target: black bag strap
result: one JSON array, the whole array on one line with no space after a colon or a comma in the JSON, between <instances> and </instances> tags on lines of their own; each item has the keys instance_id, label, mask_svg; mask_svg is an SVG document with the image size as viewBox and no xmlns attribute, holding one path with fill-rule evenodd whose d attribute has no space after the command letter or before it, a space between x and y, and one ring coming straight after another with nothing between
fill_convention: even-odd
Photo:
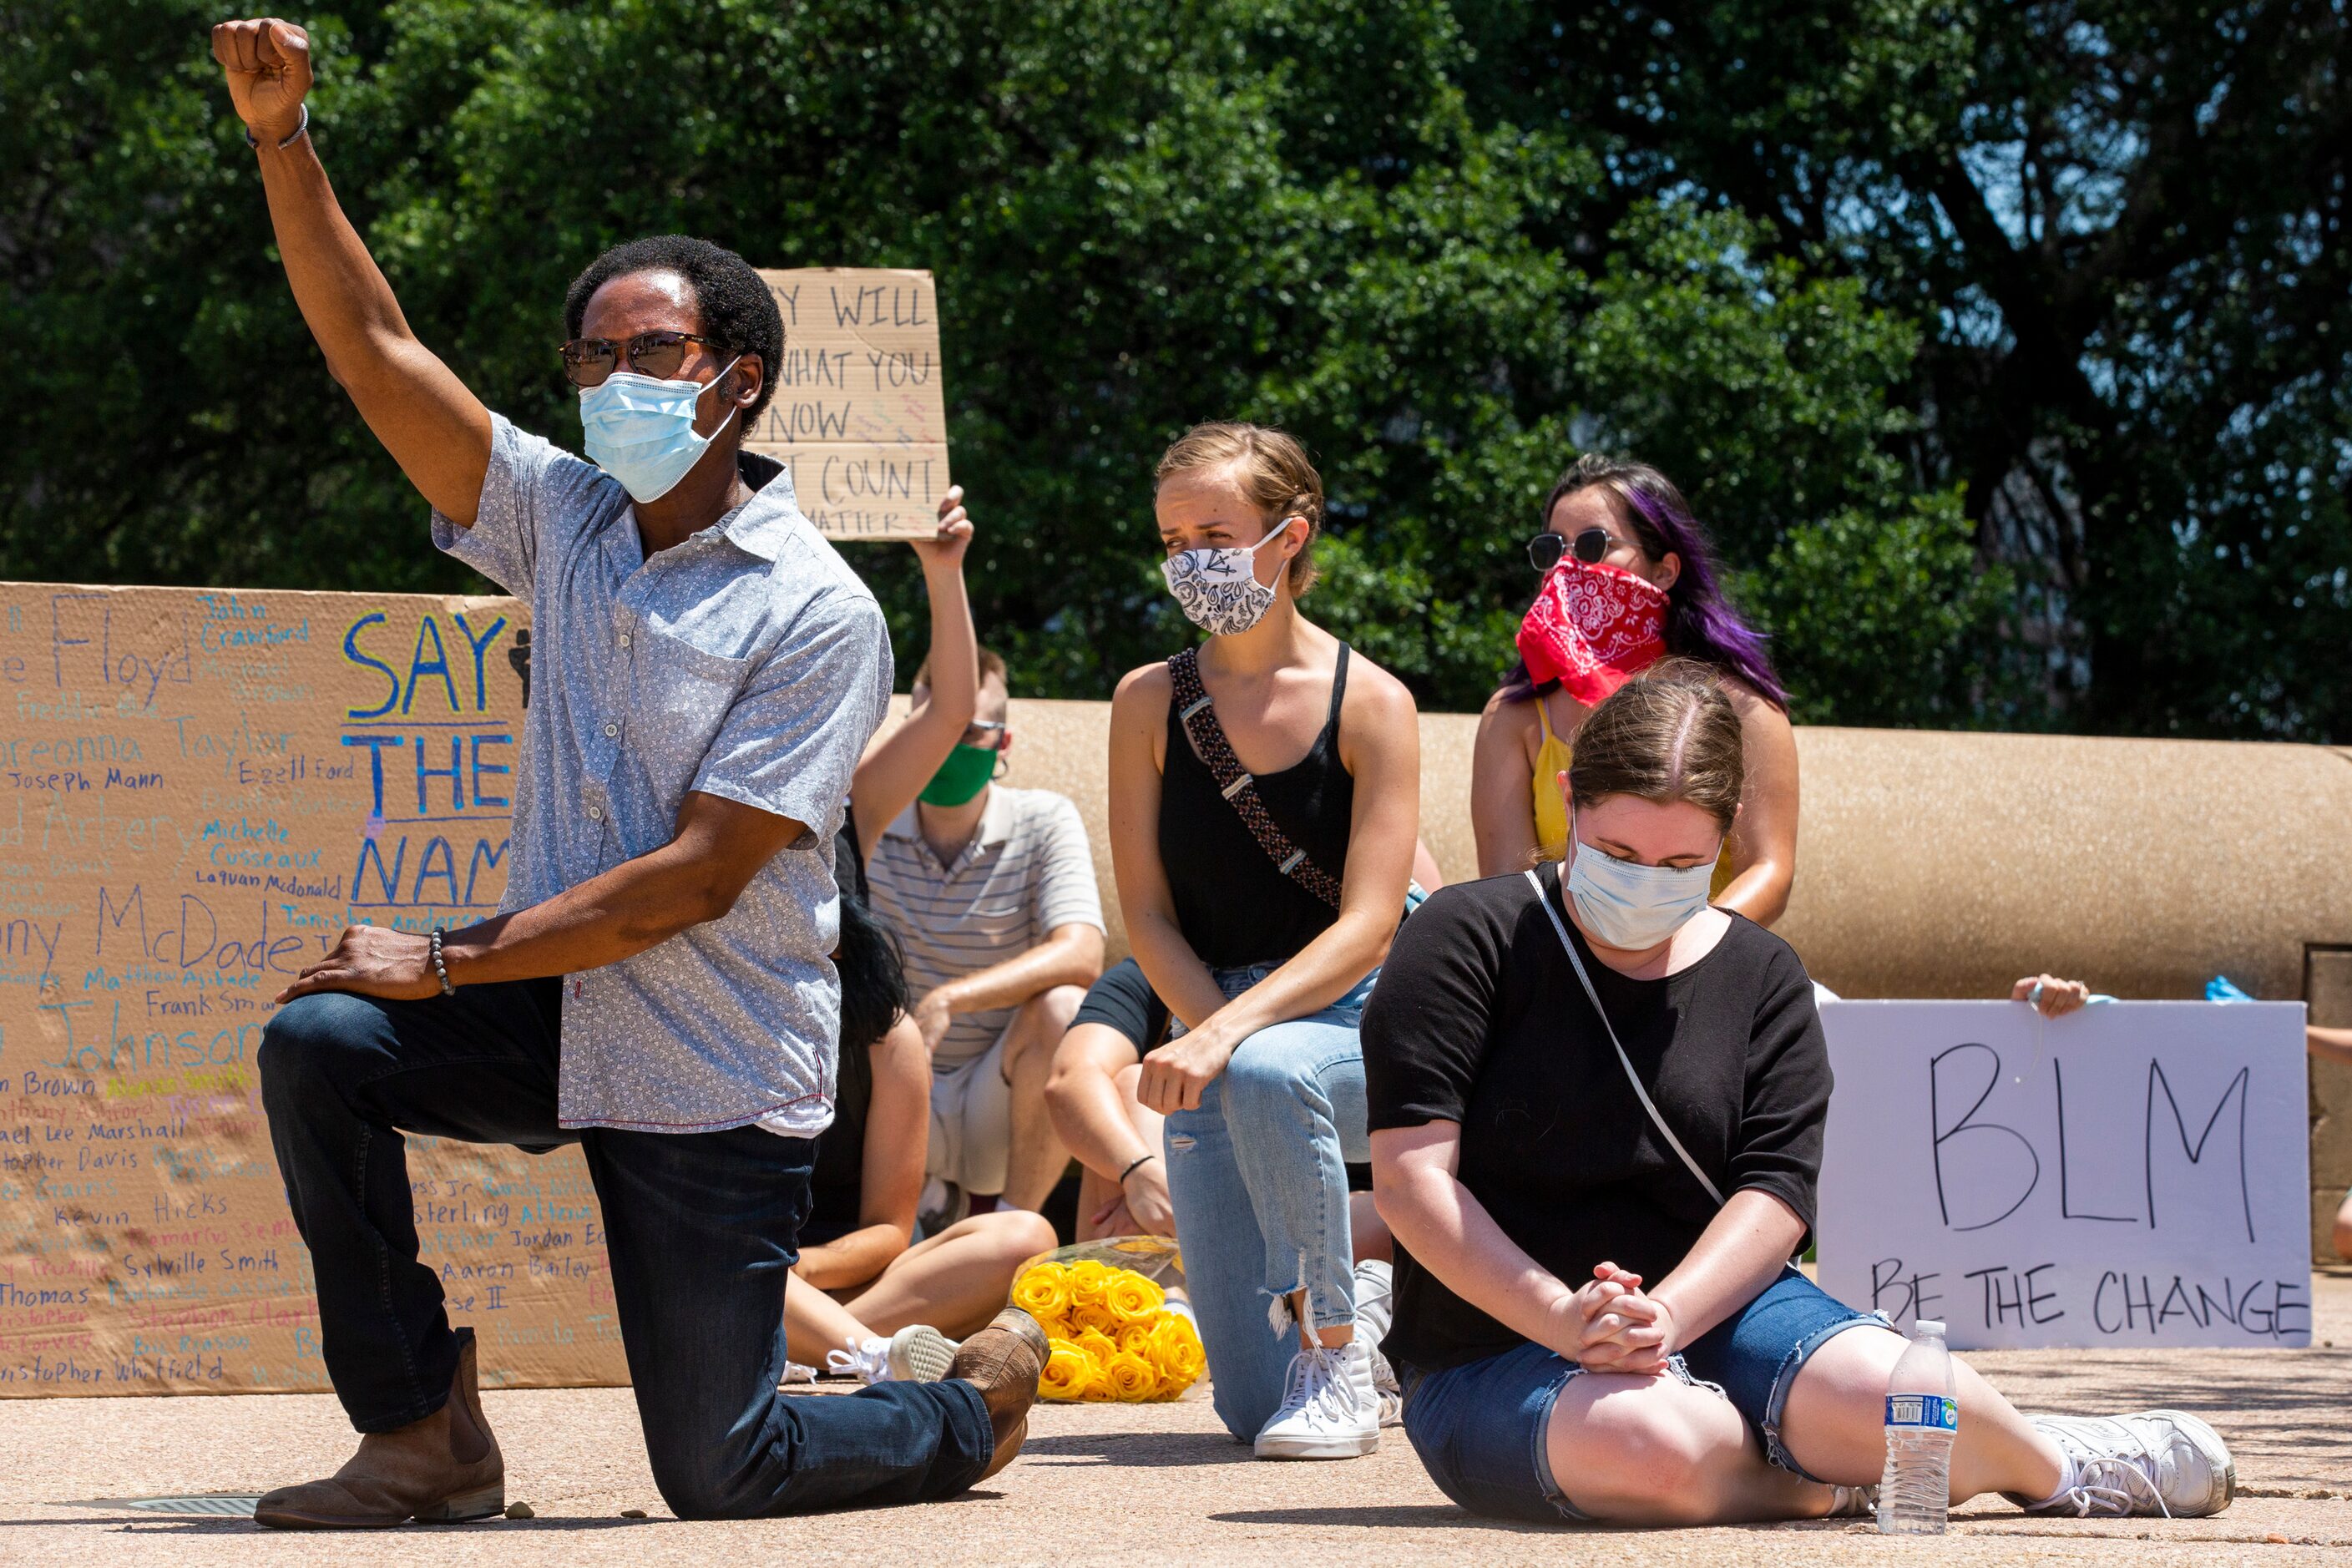
<instances>
[{"instance_id":1,"label":"black bag strap","mask_svg":"<svg viewBox=\"0 0 2352 1568\"><path fill-rule=\"evenodd\" d=\"M1256 790L1253 776L1242 767L1216 716L1198 670L1197 648L1186 648L1167 660L1173 682L1178 716L1198 755L1209 769L1221 792L1281 873L1337 910L1341 906L1341 883L1314 863L1273 820Z\"/></svg>"}]
</instances>

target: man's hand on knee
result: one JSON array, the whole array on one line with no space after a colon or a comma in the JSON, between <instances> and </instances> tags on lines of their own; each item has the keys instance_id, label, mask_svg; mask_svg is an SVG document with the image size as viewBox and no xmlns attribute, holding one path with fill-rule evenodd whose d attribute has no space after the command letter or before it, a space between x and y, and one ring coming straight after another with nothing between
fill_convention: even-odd
<instances>
[{"instance_id":1,"label":"man's hand on knee","mask_svg":"<svg viewBox=\"0 0 2352 1568\"><path fill-rule=\"evenodd\" d=\"M279 1005L308 994L340 991L390 999L422 1000L439 994L443 986L430 962L431 942L427 936L369 925L347 927L334 948L322 960L304 969L275 999Z\"/></svg>"}]
</instances>

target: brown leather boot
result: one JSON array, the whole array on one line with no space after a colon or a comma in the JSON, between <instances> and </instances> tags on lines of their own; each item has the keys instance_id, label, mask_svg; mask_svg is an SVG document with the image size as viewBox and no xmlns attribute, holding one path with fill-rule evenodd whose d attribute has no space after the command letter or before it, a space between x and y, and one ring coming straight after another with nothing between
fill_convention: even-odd
<instances>
[{"instance_id":1,"label":"brown leather boot","mask_svg":"<svg viewBox=\"0 0 2352 1568\"><path fill-rule=\"evenodd\" d=\"M392 1527L413 1519L421 1522L457 1522L499 1515L504 1509L502 1457L482 1411L478 1392L476 1346L472 1329L459 1328L459 1361L446 1404L434 1414L390 1432L363 1434L357 1453L331 1478L275 1490L258 1500L253 1518L261 1525L280 1529L352 1529Z\"/></svg>"},{"instance_id":2,"label":"brown leather boot","mask_svg":"<svg viewBox=\"0 0 2352 1568\"><path fill-rule=\"evenodd\" d=\"M979 1390L989 1412L995 1445L990 1463L979 1479L983 1480L1003 1469L1019 1451L1026 1436L1027 1414L1037 1397L1038 1380L1050 1352L1048 1337L1032 1316L1019 1308L1006 1307L984 1329L965 1340L949 1367L947 1377L970 1382Z\"/></svg>"}]
</instances>

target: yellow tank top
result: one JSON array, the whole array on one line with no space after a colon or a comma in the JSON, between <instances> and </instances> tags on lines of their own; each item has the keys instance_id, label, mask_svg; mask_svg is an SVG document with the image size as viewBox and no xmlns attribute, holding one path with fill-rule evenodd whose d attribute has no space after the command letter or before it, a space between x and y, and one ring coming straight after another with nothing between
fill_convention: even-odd
<instances>
[{"instance_id":1,"label":"yellow tank top","mask_svg":"<svg viewBox=\"0 0 2352 1568\"><path fill-rule=\"evenodd\" d=\"M1536 758L1531 780L1535 824L1540 855L1546 860L1566 859L1570 829L1565 789L1559 780L1572 763L1572 745L1550 731L1545 701L1538 696L1536 701L1542 738ZM1730 849L1727 843L1711 880L1711 897L1719 897L1736 876Z\"/></svg>"}]
</instances>

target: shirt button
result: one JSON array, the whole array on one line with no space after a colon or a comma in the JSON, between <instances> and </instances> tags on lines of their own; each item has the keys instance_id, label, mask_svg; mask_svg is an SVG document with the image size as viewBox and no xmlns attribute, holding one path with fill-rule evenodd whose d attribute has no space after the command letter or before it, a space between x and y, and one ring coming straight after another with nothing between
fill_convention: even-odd
<instances>
[{"instance_id":1,"label":"shirt button","mask_svg":"<svg viewBox=\"0 0 2352 1568\"><path fill-rule=\"evenodd\" d=\"M620 726L615 722L607 722L604 727L604 733L608 737L617 736L620 731Z\"/></svg>"},{"instance_id":2,"label":"shirt button","mask_svg":"<svg viewBox=\"0 0 2352 1568\"><path fill-rule=\"evenodd\" d=\"M601 808L592 805L586 808L586 814L591 821L601 821L603 815Z\"/></svg>"},{"instance_id":3,"label":"shirt button","mask_svg":"<svg viewBox=\"0 0 2352 1568\"><path fill-rule=\"evenodd\" d=\"M628 647L631 643L631 636L626 633L621 633L618 637L618 643L621 647Z\"/></svg>"}]
</instances>

